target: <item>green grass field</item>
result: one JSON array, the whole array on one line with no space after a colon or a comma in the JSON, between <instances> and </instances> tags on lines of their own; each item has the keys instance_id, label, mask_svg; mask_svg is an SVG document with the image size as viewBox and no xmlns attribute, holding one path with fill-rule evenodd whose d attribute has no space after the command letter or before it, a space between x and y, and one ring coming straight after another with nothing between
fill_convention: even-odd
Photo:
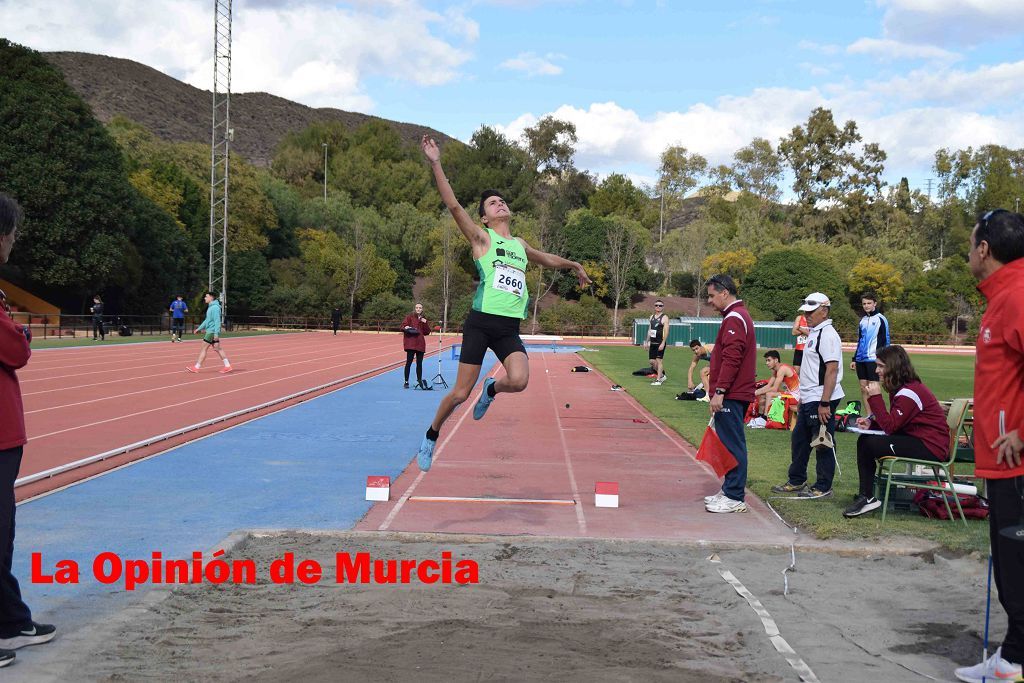
<instances>
[{"instance_id":1,"label":"green grass field","mask_svg":"<svg viewBox=\"0 0 1024 683\"><path fill-rule=\"evenodd\" d=\"M96 346L105 346L113 344L133 344L149 342L162 342L169 343L171 338L170 334L154 335L134 335L130 337L122 337L115 334L107 334L105 341L93 341L91 337L81 337L44 340L40 338L32 339L32 349L64 348L69 347ZM235 332L227 332L220 336L224 338L258 336L294 332L294 330L244 330ZM193 340L203 338L198 335L185 334L184 340Z\"/></svg>"},{"instance_id":2,"label":"green grass field","mask_svg":"<svg viewBox=\"0 0 1024 683\"><path fill-rule=\"evenodd\" d=\"M883 527L880 510L860 518L848 520L840 514L857 492L856 434L836 433L836 444L842 475L836 475L833 497L813 501L771 500L772 504L788 522L821 538L865 540L886 537L916 537L934 541L951 550L988 552L988 522L969 520L966 530L961 522L930 520L916 513L890 512ZM632 372L647 365L647 351L641 347L604 347L596 351L587 351L580 354L614 382L621 385L650 411L691 443L698 444L709 419L707 403L674 400L674 395L686 389L686 371L692 356L690 349L670 348L665 357L668 381L660 387L650 386L650 379L632 376ZM746 430L748 449L748 488L763 499L772 498L771 486L785 482L790 461L790 434L787 430ZM940 400L973 395L973 356L913 354L912 359L923 380ZM861 399L855 374L846 367L843 384L847 399ZM813 481L815 457L812 453L808 475ZM758 375L763 378L769 373L762 363Z\"/></svg>"}]
</instances>

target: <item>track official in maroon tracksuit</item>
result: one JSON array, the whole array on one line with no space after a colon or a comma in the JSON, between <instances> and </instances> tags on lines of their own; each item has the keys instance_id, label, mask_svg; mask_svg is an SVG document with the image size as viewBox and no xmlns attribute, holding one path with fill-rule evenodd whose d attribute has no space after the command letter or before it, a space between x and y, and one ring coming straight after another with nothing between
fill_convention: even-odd
<instances>
[{"instance_id":1,"label":"track official in maroon tracksuit","mask_svg":"<svg viewBox=\"0 0 1024 683\"><path fill-rule=\"evenodd\" d=\"M1015 665L1018 677L1024 658L1024 487L1024 465L1022 459L1024 428L1024 216L1003 210L986 212L978 221L971 235L969 266L987 303L981 322L976 347L974 414L975 475L985 479L990 508L990 540L994 576L1000 602L1007 614L1008 626L1001 648L1001 658Z\"/></svg>"},{"instance_id":2,"label":"track official in maroon tracksuit","mask_svg":"<svg viewBox=\"0 0 1024 683\"><path fill-rule=\"evenodd\" d=\"M711 360L708 391L711 396L710 407L714 415L714 426L719 438L737 460L738 465L726 473L721 494L706 499L706 509L710 512L746 512L744 500L747 475L747 453L744 430L744 417L748 406L754 399L757 361L756 356L756 340L753 322L742 301L738 299L736 286L731 277L724 275L715 275L706 282L708 302L722 314L723 320L717 335Z\"/></svg>"},{"instance_id":3,"label":"track official in maroon tracksuit","mask_svg":"<svg viewBox=\"0 0 1024 683\"><path fill-rule=\"evenodd\" d=\"M24 444L27 442L21 393L16 371L26 365L30 357L30 329L14 322L4 294L0 291L0 666L6 666L16 659L13 650L28 645L43 643L53 639L55 632L55 626L33 623L30 610L22 599L19 584L12 572L14 546L16 505L14 487L20 467ZM18 226L22 215L19 205L11 198L0 192L0 264L6 263L16 239Z\"/></svg>"},{"instance_id":4,"label":"track official in maroon tracksuit","mask_svg":"<svg viewBox=\"0 0 1024 683\"><path fill-rule=\"evenodd\" d=\"M404 374L405 388L409 387L409 378L411 363L415 357L416 363L417 387L422 387L423 380L422 375L422 363L426 347L425 337L431 333L429 323L423 315L423 304L416 303L414 312L406 316L402 323L403 345L406 352L406 360Z\"/></svg>"}]
</instances>

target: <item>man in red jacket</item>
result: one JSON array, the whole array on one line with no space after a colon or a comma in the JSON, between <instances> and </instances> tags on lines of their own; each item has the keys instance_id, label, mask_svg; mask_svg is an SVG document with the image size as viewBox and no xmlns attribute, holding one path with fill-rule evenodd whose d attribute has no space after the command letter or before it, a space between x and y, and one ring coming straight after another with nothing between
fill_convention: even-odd
<instances>
[{"instance_id":1,"label":"man in red jacket","mask_svg":"<svg viewBox=\"0 0 1024 683\"><path fill-rule=\"evenodd\" d=\"M23 406L19 384L15 371L27 363L31 354L29 329L15 323L12 317L4 295L0 293L0 405L0 666L6 666L15 660L13 650L23 646L47 642L55 637L55 626L33 623L30 610L21 597L19 584L12 572L16 509L14 487L20 467L26 436ZM0 264L6 263L17 237L17 229L22 215L19 205L7 195L0 193Z\"/></svg>"},{"instance_id":2,"label":"man in red jacket","mask_svg":"<svg viewBox=\"0 0 1024 683\"><path fill-rule=\"evenodd\" d=\"M737 466L725 474L722 492L705 498L706 511L714 513L746 512L745 489L747 474L747 456L743 419L748 406L754 399L756 375L756 340L753 322L742 301L738 299L736 285L728 275L715 275L706 282L708 303L721 313L723 317L716 339L710 365L709 383L710 409L714 416L714 426L719 438L737 461Z\"/></svg>"},{"instance_id":3,"label":"man in red jacket","mask_svg":"<svg viewBox=\"0 0 1024 683\"><path fill-rule=\"evenodd\" d=\"M1024 424L1024 216L1003 210L986 212L978 221L971 234L969 266L987 303L976 344L974 420L974 442L977 476L985 479L989 501L990 542L993 571L1000 601L1007 614L1007 632L1002 644L991 658L975 666L956 669L959 680L1020 680L1024 655L1024 482L1022 459Z\"/></svg>"}]
</instances>

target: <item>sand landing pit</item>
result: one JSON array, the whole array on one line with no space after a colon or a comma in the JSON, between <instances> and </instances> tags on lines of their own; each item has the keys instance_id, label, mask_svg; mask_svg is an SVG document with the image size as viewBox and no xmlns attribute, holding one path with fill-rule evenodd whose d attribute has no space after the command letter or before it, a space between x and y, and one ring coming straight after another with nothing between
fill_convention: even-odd
<instances>
[{"instance_id":1,"label":"sand landing pit","mask_svg":"<svg viewBox=\"0 0 1024 683\"><path fill-rule=\"evenodd\" d=\"M765 606L785 639L820 680L926 680L914 671L949 680L954 665L975 661L981 650L978 635L984 603L984 565L976 561L883 556L847 557L826 553L797 552L797 572L790 575L790 596L783 596L782 570L789 564L789 549L716 549L661 542L354 533L290 533L255 533L231 550L228 557L254 559L259 569L256 585L179 586L103 639L73 668L77 678L90 680L181 679L244 680L413 680L417 681L490 680L687 681L797 681L798 675L771 643L760 618L718 571L727 568ZM334 570L338 552L368 552L373 559L438 560L449 551L455 561L471 558L479 567L479 584L336 584ZM311 585L277 585L268 580L270 562L286 553L317 560L326 569L322 580ZM994 621L994 632L1001 635L1004 624ZM713 551L722 562L708 562Z\"/></svg>"}]
</instances>

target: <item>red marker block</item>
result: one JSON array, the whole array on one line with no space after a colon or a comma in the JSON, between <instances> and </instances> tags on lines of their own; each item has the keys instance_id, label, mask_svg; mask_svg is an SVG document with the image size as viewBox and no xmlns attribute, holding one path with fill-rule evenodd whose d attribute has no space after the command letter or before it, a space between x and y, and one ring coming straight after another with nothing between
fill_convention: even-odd
<instances>
[{"instance_id":1,"label":"red marker block","mask_svg":"<svg viewBox=\"0 0 1024 683\"><path fill-rule=\"evenodd\" d=\"M368 476L366 486L366 500L371 501L388 501L390 496L390 478L386 476Z\"/></svg>"},{"instance_id":2,"label":"red marker block","mask_svg":"<svg viewBox=\"0 0 1024 683\"><path fill-rule=\"evenodd\" d=\"M617 482L597 482L595 488L595 507L602 507L619 508L619 487Z\"/></svg>"}]
</instances>

